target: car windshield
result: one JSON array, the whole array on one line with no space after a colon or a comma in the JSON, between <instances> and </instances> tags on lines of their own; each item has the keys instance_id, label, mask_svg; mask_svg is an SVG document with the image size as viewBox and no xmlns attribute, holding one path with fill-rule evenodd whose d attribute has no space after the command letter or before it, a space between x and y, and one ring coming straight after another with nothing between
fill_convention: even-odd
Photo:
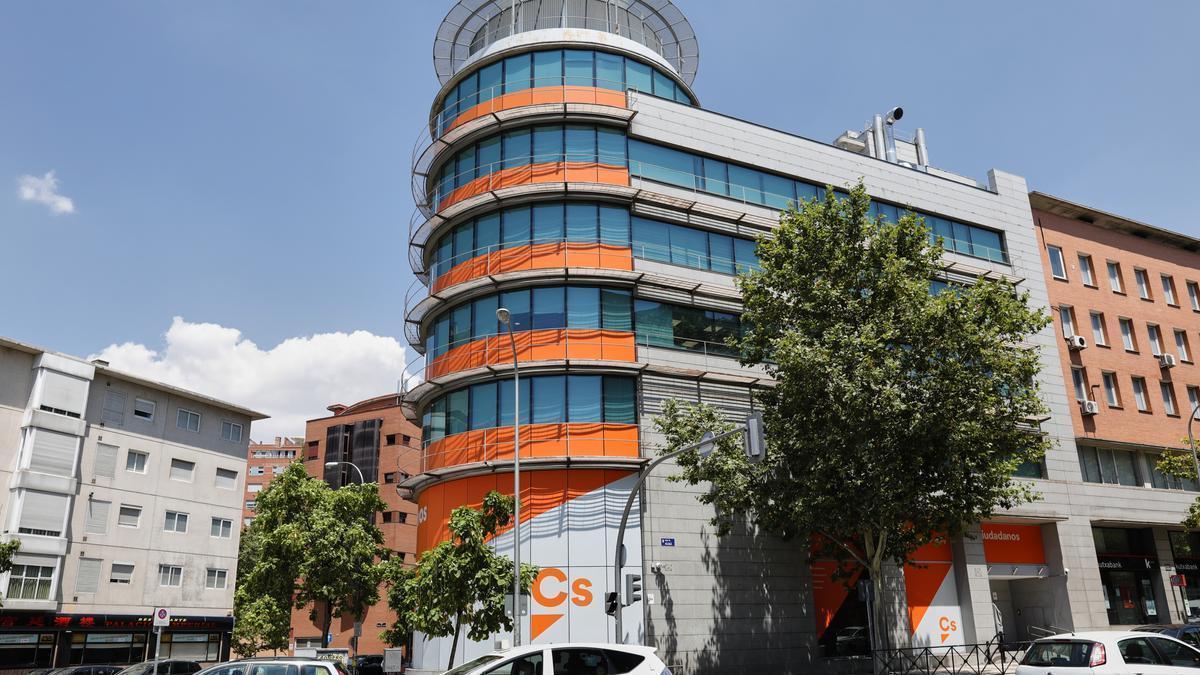
<instances>
[{"instance_id":1,"label":"car windshield","mask_svg":"<svg viewBox=\"0 0 1200 675\"><path fill-rule=\"evenodd\" d=\"M1025 665L1041 667L1085 667L1089 666L1092 642L1064 641L1051 641L1049 642L1038 642L1031 646L1022 662Z\"/></svg>"},{"instance_id":2,"label":"car windshield","mask_svg":"<svg viewBox=\"0 0 1200 675\"><path fill-rule=\"evenodd\" d=\"M448 671L444 672L443 675L463 675L483 665L499 660L501 656L490 654L475 659Z\"/></svg>"},{"instance_id":3,"label":"car windshield","mask_svg":"<svg viewBox=\"0 0 1200 675\"><path fill-rule=\"evenodd\" d=\"M120 671L117 675L144 675L150 671L153 666L153 663L140 663L128 667Z\"/></svg>"}]
</instances>

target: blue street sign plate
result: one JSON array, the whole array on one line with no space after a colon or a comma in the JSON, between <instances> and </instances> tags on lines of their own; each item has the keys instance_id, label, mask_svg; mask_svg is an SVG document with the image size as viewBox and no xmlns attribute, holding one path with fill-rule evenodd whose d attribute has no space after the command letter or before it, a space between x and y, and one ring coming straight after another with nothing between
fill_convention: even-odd
<instances>
[{"instance_id":1,"label":"blue street sign plate","mask_svg":"<svg viewBox=\"0 0 1200 675\"><path fill-rule=\"evenodd\" d=\"M666 547L675 547L676 543L674 538L661 538L660 541L661 546Z\"/></svg>"}]
</instances>

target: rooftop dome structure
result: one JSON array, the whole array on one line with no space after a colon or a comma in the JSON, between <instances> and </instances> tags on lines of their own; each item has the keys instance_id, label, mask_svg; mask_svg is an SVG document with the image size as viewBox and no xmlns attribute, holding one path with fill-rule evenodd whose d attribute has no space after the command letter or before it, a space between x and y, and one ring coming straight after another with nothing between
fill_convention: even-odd
<instances>
[{"instance_id":1,"label":"rooftop dome structure","mask_svg":"<svg viewBox=\"0 0 1200 675\"><path fill-rule=\"evenodd\" d=\"M698 41L688 20L670 0L460 0L449 12L438 29L434 47L435 68L440 82L445 85L464 64L496 42L515 35L538 30L572 28L606 32L637 42L665 59L690 87L697 73L699 58Z\"/></svg>"}]
</instances>

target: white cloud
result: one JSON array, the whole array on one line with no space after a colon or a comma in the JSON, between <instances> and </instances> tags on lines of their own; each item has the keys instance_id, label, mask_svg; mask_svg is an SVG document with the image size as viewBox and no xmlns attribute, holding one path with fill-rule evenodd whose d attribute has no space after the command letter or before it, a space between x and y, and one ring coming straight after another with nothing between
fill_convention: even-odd
<instances>
[{"instance_id":1,"label":"white cloud","mask_svg":"<svg viewBox=\"0 0 1200 675\"><path fill-rule=\"evenodd\" d=\"M75 212L75 207L72 199L58 193L59 185L53 169L40 178L32 175L21 175L18 179L18 195L21 200L39 203L47 206L55 214L70 214Z\"/></svg>"},{"instance_id":2,"label":"white cloud","mask_svg":"<svg viewBox=\"0 0 1200 675\"><path fill-rule=\"evenodd\" d=\"M112 344L91 357L107 360L113 368L201 393L270 415L271 419L254 423L250 436L259 441L272 440L274 436L304 436L305 420L327 415L326 406L335 403L349 404L396 391L406 363L406 348L393 338L374 335L365 331L329 333L288 339L266 351L243 337L239 330L209 323L190 323L176 316L165 335L165 348L160 352L139 343Z\"/></svg>"}]
</instances>

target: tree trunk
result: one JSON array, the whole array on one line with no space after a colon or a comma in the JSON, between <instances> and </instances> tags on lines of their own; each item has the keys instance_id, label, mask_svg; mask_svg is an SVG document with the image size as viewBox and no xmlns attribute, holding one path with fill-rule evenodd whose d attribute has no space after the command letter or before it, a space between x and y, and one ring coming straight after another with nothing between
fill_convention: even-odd
<instances>
[{"instance_id":1,"label":"tree trunk","mask_svg":"<svg viewBox=\"0 0 1200 675\"><path fill-rule=\"evenodd\" d=\"M325 623L324 621L326 635L323 638L322 643L325 647L329 647L332 641L332 629L333 609L332 602L328 601L324 602Z\"/></svg>"},{"instance_id":2,"label":"tree trunk","mask_svg":"<svg viewBox=\"0 0 1200 675\"><path fill-rule=\"evenodd\" d=\"M456 615L453 640L447 670L453 669L457 646L459 638L462 614L460 613Z\"/></svg>"}]
</instances>

